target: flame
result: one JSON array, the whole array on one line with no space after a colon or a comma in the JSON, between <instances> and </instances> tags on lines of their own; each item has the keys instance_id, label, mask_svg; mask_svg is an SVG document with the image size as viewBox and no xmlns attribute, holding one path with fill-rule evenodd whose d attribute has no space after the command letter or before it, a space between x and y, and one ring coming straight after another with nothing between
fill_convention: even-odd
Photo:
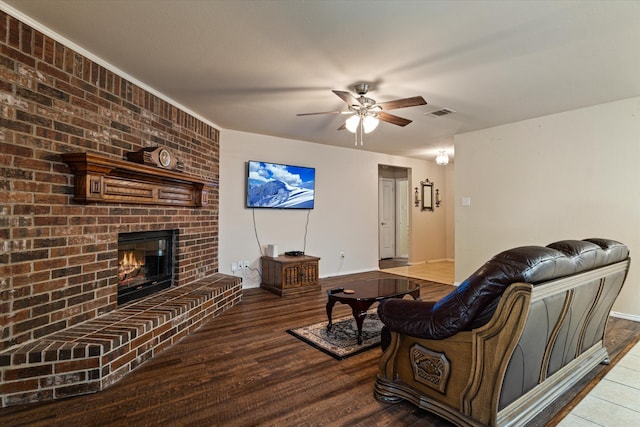
<instances>
[{"instance_id":1,"label":"flame","mask_svg":"<svg viewBox=\"0 0 640 427\"><path fill-rule=\"evenodd\" d=\"M124 253L122 260L119 263L119 280L122 281L129 278L135 277L143 271L144 262L137 259L133 250Z\"/></svg>"}]
</instances>

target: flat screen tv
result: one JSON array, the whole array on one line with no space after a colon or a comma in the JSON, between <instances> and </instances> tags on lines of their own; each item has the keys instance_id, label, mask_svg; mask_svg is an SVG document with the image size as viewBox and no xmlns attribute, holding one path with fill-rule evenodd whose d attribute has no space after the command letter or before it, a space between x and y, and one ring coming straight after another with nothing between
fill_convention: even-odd
<instances>
[{"instance_id":1,"label":"flat screen tv","mask_svg":"<svg viewBox=\"0 0 640 427\"><path fill-rule=\"evenodd\" d=\"M248 161L246 205L249 208L309 209L314 209L315 181L315 168L256 161Z\"/></svg>"}]
</instances>

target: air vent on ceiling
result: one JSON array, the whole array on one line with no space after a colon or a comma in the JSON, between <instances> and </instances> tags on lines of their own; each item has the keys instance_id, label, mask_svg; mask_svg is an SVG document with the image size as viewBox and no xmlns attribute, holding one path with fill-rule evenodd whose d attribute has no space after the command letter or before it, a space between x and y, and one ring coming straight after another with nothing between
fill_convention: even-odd
<instances>
[{"instance_id":1,"label":"air vent on ceiling","mask_svg":"<svg viewBox=\"0 0 640 427\"><path fill-rule=\"evenodd\" d=\"M425 114L427 114L434 117L439 117L455 113L455 111L450 109L444 108L439 110L428 113Z\"/></svg>"}]
</instances>

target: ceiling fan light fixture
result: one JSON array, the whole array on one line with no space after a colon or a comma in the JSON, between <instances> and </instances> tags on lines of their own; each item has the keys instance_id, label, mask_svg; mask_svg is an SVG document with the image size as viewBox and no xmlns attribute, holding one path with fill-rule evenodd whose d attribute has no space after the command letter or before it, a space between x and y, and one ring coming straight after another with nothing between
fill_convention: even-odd
<instances>
[{"instance_id":1,"label":"ceiling fan light fixture","mask_svg":"<svg viewBox=\"0 0 640 427\"><path fill-rule=\"evenodd\" d=\"M363 145L363 135L374 131L377 127L380 121L403 127L413 121L388 113L387 110L426 105L427 103L421 96L417 96L389 101L378 104L374 99L365 96L369 89L369 85L365 83L359 83L353 87L358 97L356 98L349 92L338 90L331 91L340 98L347 106L347 111L330 111L314 113L299 113L298 116L307 116L321 114L346 114L353 115L341 125L338 130L346 129L355 135L355 145Z\"/></svg>"},{"instance_id":2,"label":"ceiling fan light fixture","mask_svg":"<svg viewBox=\"0 0 640 427\"><path fill-rule=\"evenodd\" d=\"M363 122L364 133L369 133L376 129L379 123L379 121L376 117L368 115L364 117Z\"/></svg>"},{"instance_id":3,"label":"ceiling fan light fixture","mask_svg":"<svg viewBox=\"0 0 640 427\"><path fill-rule=\"evenodd\" d=\"M353 116L346 120L345 125L348 131L355 133L358 127L360 120L360 119L359 115L353 115Z\"/></svg>"},{"instance_id":4,"label":"ceiling fan light fixture","mask_svg":"<svg viewBox=\"0 0 640 427\"><path fill-rule=\"evenodd\" d=\"M439 150L438 153L436 157L436 164L439 165L447 165L449 162L449 158L448 153L444 150Z\"/></svg>"}]
</instances>

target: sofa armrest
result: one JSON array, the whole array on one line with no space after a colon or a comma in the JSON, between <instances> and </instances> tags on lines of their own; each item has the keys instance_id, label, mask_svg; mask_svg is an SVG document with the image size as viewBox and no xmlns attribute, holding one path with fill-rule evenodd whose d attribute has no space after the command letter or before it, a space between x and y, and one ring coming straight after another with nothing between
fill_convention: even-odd
<instances>
[{"instance_id":1,"label":"sofa armrest","mask_svg":"<svg viewBox=\"0 0 640 427\"><path fill-rule=\"evenodd\" d=\"M443 339L428 339L415 337L391 330L389 343L381 358L374 393L378 401L395 402L401 399L406 399L420 407L443 417L460 426L495 425L498 404L502 382L508 363L526 322L533 285L516 282L505 291L492 318L486 325L471 331L463 331ZM400 316L399 309L414 310L413 315L421 313L419 304L394 304L382 310ZM432 303L425 303L423 308L427 310Z\"/></svg>"},{"instance_id":2,"label":"sofa armrest","mask_svg":"<svg viewBox=\"0 0 640 427\"><path fill-rule=\"evenodd\" d=\"M421 301L406 299L388 299L380 302L378 309L378 314L380 319L390 331L398 332L412 336L427 338L433 338L429 332L431 330L434 301Z\"/></svg>"}]
</instances>

